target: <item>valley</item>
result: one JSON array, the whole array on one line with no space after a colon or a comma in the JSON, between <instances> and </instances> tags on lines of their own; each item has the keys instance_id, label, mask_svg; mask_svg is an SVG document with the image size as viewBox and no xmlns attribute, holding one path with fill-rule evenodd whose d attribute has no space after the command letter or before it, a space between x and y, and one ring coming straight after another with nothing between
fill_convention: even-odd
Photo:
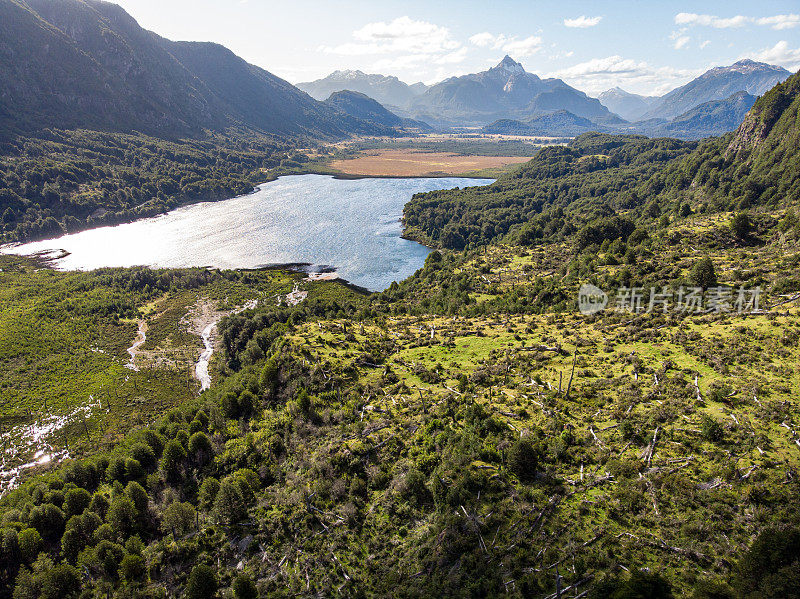
<instances>
[{"instance_id":1,"label":"valley","mask_svg":"<svg viewBox=\"0 0 800 599\"><path fill-rule=\"evenodd\" d=\"M354 158L330 161L330 167L341 174L377 177L387 176L394 177L426 177L448 175L455 175L463 177L476 176L485 177L496 176L519 164L527 162L530 158L511 156L467 156L444 152L439 153L410 150L369 150Z\"/></svg>"},{"instance_id":2,"label":"valley","mask_svg":"<svg viewBox=\"0 0 800 599\"><path fill-rule=\"evenodd\" d=\"M753 7L735 0L697 15L691 2L641 4L502 2L489 8L468 3L398 7L350 2L192 4L86 0L0 0L0 599L263 599L267 597L603 599L786 599L800 597L800 64L796 34L800 18L788 0Z\"/></svg>"}]
</instances>

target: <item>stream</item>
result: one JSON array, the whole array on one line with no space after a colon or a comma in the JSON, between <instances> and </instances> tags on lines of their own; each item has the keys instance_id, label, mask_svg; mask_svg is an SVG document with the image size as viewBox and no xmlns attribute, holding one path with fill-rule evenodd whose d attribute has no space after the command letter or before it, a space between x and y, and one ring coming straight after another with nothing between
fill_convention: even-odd
<instances>
[{"instance_id":1,"label":"stream","mask_svg":"<svg viewBox=\"0 0 800 599\"><path fill-rule=\"evenodd\" d=\"M214 352L214 342L213 335L218 323L222 317L221 316L206 326L201 333L201 338L204 345L204 349L199 358L195 366L195 376L201 384L201 392L210 388L212 382L209 372L209 364ZM258 303L258 299L254 299L247 302L241 307L236 309L229 313L231 316L256 307Z\"/></svg>"},{"instance_id":2,"label":"stream","mask_svg":"<svg viewBox=\"0 0 800 599\"><path fill-rule=\"evenodd\" d=\"M138 324L137 337L133 344L127 350L130 356L130 362L124 366L138 373L139 369L135 364L136 353L139 347L146 342L146 337L147 325L145 320L139 320Z\"/></svg>"}]
</instances>

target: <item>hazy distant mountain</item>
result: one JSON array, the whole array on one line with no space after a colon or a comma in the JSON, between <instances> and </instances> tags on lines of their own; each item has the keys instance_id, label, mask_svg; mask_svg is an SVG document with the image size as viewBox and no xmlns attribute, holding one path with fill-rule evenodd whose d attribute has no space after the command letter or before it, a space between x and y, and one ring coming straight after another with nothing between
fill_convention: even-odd
<instances>
[{"instance_id":1,"label":"hazy distant mountain","mask_svg":"<svg viewBox=\"0 0 800 599\"><path fill-rule=\"evenodd\" d=\"M706 102L675 118L665 126L665 130L672 136L688 139L697 139L714 135L718 136L737 129L743 121L747 113L754 104L757 98L741 90L724 100Z\"/></svg>"},{"instance_id":2,"label":"hazy distant mountain","mask_svg":"<svg viewBox=\"0 0 800 599\"><path fill-rule=\"evenodd\" d=\"M400 117L388 110L378 102L363 93L347 90L332 93L325 101L326 104L348 115L383 126L401 129L415 129L421 131L428 131L433 130L430 126L422 122Z\"/></svg>"},{"instance_id":3,"label":"hazy distant mountain","mask_svg":"<svg viewBox=\"0 0 800 599\"><path fill-rule=\"evenodd\" d=\"M741 91L723 100L707 102L690 110L670 121L654 119L632 123L596 123L563 110L538 116L524 121L505 119L498 120L482 128L483 133L494 134L540 136L577 136L590 131L647 135L653 137L672 137L688 140L693 140L711 136L718 136L734 130L741 124L748 111L754 104L756 97Z\"/></svg>"},{"instance_id":4,"label":"hazy distant mountain","mask_svg":"<svg viewBox=\"0 0 800 599\"><path fill-rule=\"evenodd\" d=\"M421 95L431 87L421 82L416 82L408 87L413 91L414 95Z\"/></svg>"},{"instance_id":5,"label":"hazy distant mountain","mask_svg":"<svg viewBox=\"0 0 800 599\"><path fill-rule=\"evenodd\" d=\"M618 87L615 87L599 94L598 98L602 104L612 112L629 121L635 121L640 119L660 98L656 96L644 96L628 92Z\"/></svg>"},{"instance_id":6,"label":"hazy distant mountain","mask_svg":"<svg viewBox=\"0 0 800 599\"><path fill-rule=\"evenodd\" d=\"M591 131L605 131L607 127L594 123L586 118L576 116L565 109L551 113L544 114L531 118L524 122L511 119L501 119L480 129L483 133L494 134L540 136L557 136L572 137Z\"/></svg>"},{"instance_id":7,"label":"hazy distant mountain","mask_svg":"<svg viewBox=\"0 0 800 599\"><path fill-rule=\"evenodd\" d=\"M334 72L322 79L297 84L298 88L306 92L317 100L325 100L334 92L347 90L359 92L368 96L383 105L403 107L407 105L418 95L425 92L428 87L421 83L409 85L401 81L396 77L377 74L366 74L358 70L341 70Z\"/></svg>"},{"instance_id":8,"label":"hazy distant mountain","mask_svg":"<svg viewBox=\"0 0 800 599\"><path fill-rule=\"evenodd\" d=\"M341 136L350 133L386 133L384 128L341 114L264 70L249 64L219 44L169 41L141 28L132 17L117 5L96 0L0 0L0 129L23 131L46 127L96 129L122 131L136 130L157 135L190 135L237 125L271 133Z\"/></svg>"},{"instance_id":9,"label":"hazy distant mountain","mask_svg":"<svg viewBox=\"0 0 800 599\"><path fill-rule=\"evenodd\" d=\"M750 60L742 60L730 66L713 68L694 80L662 96L649 111L643 115L641 119L659 118L669 120L681 115L695 107L710 101L723 100L740 91L744 91L753 96L760 96L792 74L784 68Z\"/></svg>"},{"instance_id":10,"label":"hazy distant mountain","mask_svg":"<svg viewBox=\"0 0 800 599\"><path fill-rule=\"evenodd\" d=\"M541 79L534 74L526 72L521 64L506 56L497 66L484 72L451 78L432 86L423 94L414 99L409 110L410 116L427 120L433 117L444 123L457 124L486 124L499 119L514 119L521 120L545 113L566 110L580 117L611 122L620 121L596 99L590 97L558 79Z\"/></svg>"}]
</instances>

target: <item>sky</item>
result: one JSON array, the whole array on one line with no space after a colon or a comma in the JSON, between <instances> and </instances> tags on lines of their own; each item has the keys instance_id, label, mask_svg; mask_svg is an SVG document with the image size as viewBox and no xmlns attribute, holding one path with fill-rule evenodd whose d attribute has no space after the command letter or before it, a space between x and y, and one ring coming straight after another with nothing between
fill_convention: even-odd
<instances>
[{"instance_id":1,"label":"sky","mask_svg":"<svg viewBox=\"0 0 800 599\"><path fill-rule=\"evenodd\" d=\"M687 82L712 67L728 65L745 57L800 70L800 0L725 1L611 0L606 1L482 0L371 0L116 0L144 27L173 40L211 41L221 43L248 61L294 83L322 78L336 69L352 69L397 76L403 81L433 83L452 76L481 71L495 65L507 54L541 77L557 77L593 96L615 85L634 93L659 95Z\"/></svg>"}]
</instances>

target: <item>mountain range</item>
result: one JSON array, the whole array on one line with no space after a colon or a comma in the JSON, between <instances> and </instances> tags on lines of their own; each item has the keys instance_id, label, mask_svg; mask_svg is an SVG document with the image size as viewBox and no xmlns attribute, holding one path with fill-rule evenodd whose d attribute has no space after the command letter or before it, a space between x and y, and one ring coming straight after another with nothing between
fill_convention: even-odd
<instances>
[{"instance_id":1,"label":"mountain range","mask_svg":"<svg viewBox=\"0 0 800 599\"><path fill-rule=\"evenodd\" d=\"M502 119L481 128L482 133L495 134L537 136L559 135L571 137L594 131L609 133L646 135L652 137L672 137L680 139L691 140L720 135L736 129L757 99L743 90L723 100L717 100L706 102L669 121L654 119L632 123L599 124L563 110L532 118L525 121Z\"/></svg>"},{"instance_id":2,"label":"mountain range","mask_svg":"<svg viewBox=\"0 0 800 599\"><path fill-rule=\"evenodd\" d=\"M314 99L287 82L258 67L248 63L220 44L170 41L142 28L120 6L96 0L0 0L0 129L19 133L49 127L141 132L166 137L199 135L205 131L241 127L272 134L341 137L350 134L387 134L392 132L384 127L352 117Z\"/></svg>"},{"instance_id":3,"label":"mountain range","mask_svg":"<svg viewBox=\"0 0 800 599\"><path fill-rule=\"evenodd\" d=\"M786 80L792 73L784 68L750 60L741 60L730 66L713 68L686 84L671 91L663 96L645 113L641 116L642 120L657 118L670 120L703 103L715 100L723 100L740 91L744 91L753 96L760 96L780 82Z\"/></svg>"},{"instance_id":4,"label":"mountain range","mask_svg":"<svg viewBox=\"0 0 800 599\"><path fill-rule=\"evenodd\" d=\"M506 55L497 66L479 73L450 78L430 87L425 93L415 98L405 112L410 116L431 122L466 125L485 124L501 118L523 119L561 110L568 110L577 116L601 122L614 122L620 120L597 100L570 86L559 79L543 79L526 71L521 64Z\"/></svg>"},{"instance_id":5,"label":"mountain range","mask_svg":"<svg viewBox=\"0 0 800 599\"><path fill-rule=\"evenodd\" d=\"M745 91L740 91L723 100L713 100L702 104L691 109L668 122L660 125L653 131L647 133L653 136L676 137L684 139L697 139L735 130L743 121L747 113L754 104L757 98Z\"/></svg>"},{"instance_id":6,"label":"mountain range","mask_svg":"<svg viewBox=\"0 0 800 599\"><path fill-rule=\"evenodd\" d=\"M365 74L360 71L337 71L323 79L298 85L315 96L347 89L360 92L390 107L394 113L443 127L483 125L483 132L534 135L572 136L589 131L622 132L693 139L725 133L736 128L757 97L792 74L787 69L750 60L742 60L730 66L713 68L694 80L660 97L632 94L618 87L602 92L596 100L558 79L544 79L526 71L520 63L507 56L496 66L483 72L447 79L429 87L419 84L410 86L393 77Z\"/></svg>"},{"instance_id":7,"label":"mountain range","mask_svg":"<svg viewBox=\"0 0 800 599\"><path fill-rule=\"evenodd\" d=\"M537 135L571 136L586 131L626 132L696 138L733 130L755 98L791 74L783 68L747 60L712 70L659 98L636 95L614 87L595 99L556 78L540 78L507 55L494 67L478 73L449 78L434 85L406 84L395 77L339 70L325 78L295 86L214 43L171 41L144 29L119 6L99 0L0 0L0 132L22 133L47 128L137 131L163 137L189 137L236 127L276 135L339 138L351 135L396 135L396 128L426 131L429 123L437 127L482 126L490 130L525 130Z\"/></svg>"},{"instance_id":8,"label":"mountain range","mask_svg":"<svg viewBox=\"0 0 800 599\"><path fill-rule=\"evenodd\" d=\"M510 119L501 119L483 127L481 131L488 134L520 135L531 136L550 136L556 132L560 135L572 137L590 131L598 130L598 125L588 119L578 116L566 110L561 110L541 115L522 121Z\"/></svg>"},{"instance_id":9,"label":"mountain range","mask_svg":"<svg viewBox=\"0 0 800 599\"><path fill-rule=\"evenodd\" d=\"M411 103L413 99L425 92L429 87L422 83L409 85L401 81L396 77L377 74L366 74L359 70L338 70L324 78L310 82L302 82L297 84L298 88L307 93L317 100L324 101L333 93L341 91L352 91L361 93L386 106L405 106Z\"/></svg>"}]
</instances>

